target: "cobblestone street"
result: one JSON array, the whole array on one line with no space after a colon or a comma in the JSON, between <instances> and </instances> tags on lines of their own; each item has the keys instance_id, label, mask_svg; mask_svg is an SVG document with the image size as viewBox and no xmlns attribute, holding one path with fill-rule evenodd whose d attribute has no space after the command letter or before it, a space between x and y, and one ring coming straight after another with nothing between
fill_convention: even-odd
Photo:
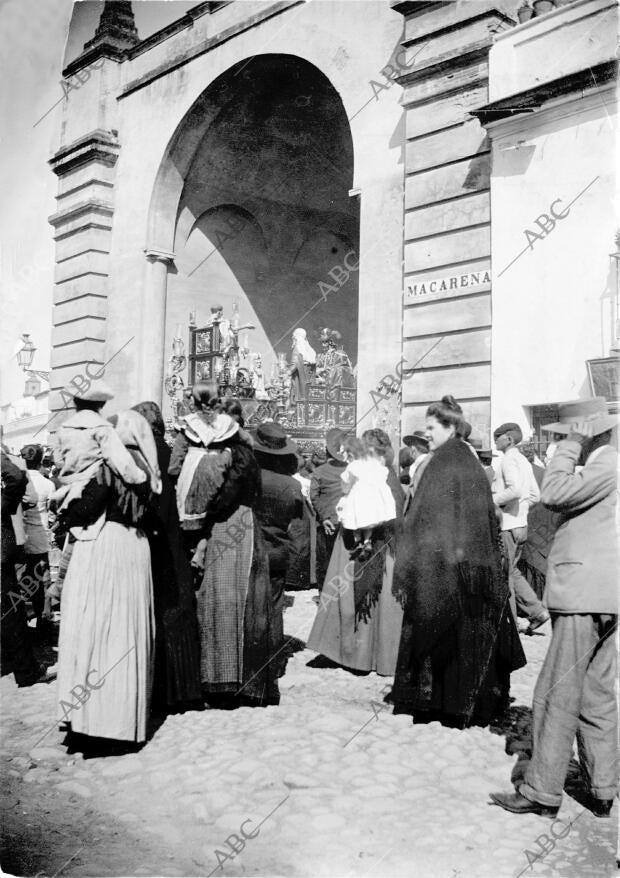
<instances>
[{"instance_id":1,"label":"cobblestone street","mask_svg":"<svg viewBox=\"0 0 620 878\"><path fill-rule=\"evenodd\" d=\"M488 804L488 792L507 788L516 753L528 745L531 692L550 636L524 638L529 665L513 676L511 722L505 729L456 731L434 725L413 727L409 717L394 716L381 699L386 680L375 675L353 675L341 669L308 667L315 654L301 649L292 655L281 684L282 698L279 708L192 712L168 717L139 754L84 760L81 754L68 755L54 721L55 683L19 690L8 676L1 683L4 729L2 746L5 870L17 874L56 876L156 875L397 876L464 878L528 875L580 877L610 875L615 865L616 803L610 820L596 819L573 798L566 797L552 836L550 820L534 816L517 817ZM300 592L285 615L286 634L305 642L316 610L311 592Z\"/></svg>"}]
</instances>

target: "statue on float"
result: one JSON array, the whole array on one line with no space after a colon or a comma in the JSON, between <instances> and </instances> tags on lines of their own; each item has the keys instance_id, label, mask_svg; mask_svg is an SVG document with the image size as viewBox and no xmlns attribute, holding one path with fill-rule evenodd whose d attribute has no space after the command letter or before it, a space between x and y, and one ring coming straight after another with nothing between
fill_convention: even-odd
<instances>
[{"instance_id":1,"label":"statue on float","mask_svg":"<svg viewBox=\"0 0 620 878\"><path fill-rule=\"evenodd\" d=\"M339 331L325 328L320 333L322 350L317 359L316 374L317 380L329 389L338 387L355 388L356 384L355 374L349 358L343 349L341 342L342 337Z\"/></svg>"},{"instance_id":2,"label":"statue on float","mask_svg":"<svg viewBox=\"0 0 620 878\"><path fill-rule=\"evenodd\" d=\"M254 398L260 401L269 400L269 395L266 390L264 379L262 364L262 358L260 353L250 353L249 357L251 365L251 369L250 373L252 386L254 390Z\"/></svg>"},{"instance_id":3,"label":"statue on float","mask_svg":"<svg viewBox=\"0 0 620 878\"><path fill-rule=\"evenodd\" d=\"M289 372L291 380L290 403L293 407L296 402L307 398L307 386L315 377L317 358L316 352L307 340L306 330L297 327L292 334L292 360Z\"/></svg>"}]
</instances>

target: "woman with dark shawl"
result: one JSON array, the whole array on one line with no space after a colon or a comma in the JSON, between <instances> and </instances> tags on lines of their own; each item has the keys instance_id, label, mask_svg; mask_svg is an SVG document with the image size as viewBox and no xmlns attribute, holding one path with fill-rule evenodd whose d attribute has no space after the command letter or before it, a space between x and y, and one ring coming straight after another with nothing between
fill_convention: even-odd
<instances>
[{"instance_id":1,"label":"woman with dark shawl","mask_svg":"<svg viewBox=\"0 0 620 878\"><path fill-rule=\"evenodd\" d=\"M501 563L499 530L489 484L481 467L459 435L463 424L461 409L452 397L444 397L441 402L430 406L426 415L426 431L432 455L424 470L405 517L394 569L394 592L405 607L393 692L394 713L412 713L415 722L441 721L444 725L461 728L471 725L486 725L508 702L510 672L526 664L510 608L508 582Z\"/></svg>"},{"instance_id":2,"label":"woman with dark shawl","mask_svg":"<svg viewBox=\"0 0 620 878\"><path fill-rule=\"evenodd\" d=\"M303 500L300 483L292 477L297 467L297 448L294 442L288 438L283 427L276 422L265 422L258 426L254 442L254 454L260 470L261 486L255 509L267 549L274 615L276 649L272 663L275 673L280 677L284 672L286 657L283 653L284 634L283 625L283 616L285 601L284 591L291 577L291 571L297 567L300 555L295 530L295 523L300 522L303 516Z\"/></svg>"},{"instance_id":3,"label":"woman with dark shawl","mask_svg":"<svg viewBox=\"0 0 620 878\"><path fill-rule=\"evenodd\" d=\"M185 703L201 699L200 670L200 645L196 613L196 602L189 559L183 549L174 487L168 473L171 451L164 439L165 427L159 406L153 401L144 401L133 407L148 421L153 433L162 483L162 492L158 495L152 495L149 512L143 524L150 545L156 629L155 662L152 704L154 708L177 708Z\"/></svg>"},{"instance_id":4,"label":"woman with dark shawl","mask_svg":"<svg viewBox=\"0 0 620 878\"><path fill-rule=\"evenodd\" d=\"M279 691L272 657L278 648L267 551L254 511L260 492L260 471L247 436L230 416L222 412L223 406L212 385L202 384L194 386L196 413L182 420L182 427L172 452L168 473L174 480L179 477L190 445L198 443L205 453L203 460L205 471L198 480L194 500L201 504L197 512L204 512L197 530L186 531L187 547L197 548L193 562L201 568L200 584L197 595L197 610L201 644L200 672L203 693L211 706L226 708L275 705L279 703ZM218 461L224 454L228 463L223 471ZM183 424L188 422L196 428L183 431ZM195 420L197 415L204 424L204 431ZM213 473L208 472L211 460L214 466Z\"/></svg>"},{"instance_id":5,"label":"woman with dark shawl","mask_svg":"<svg viewBox=\"0 0 620 878\"><path fill-rule=\"evenodd\" d=\"M378 675L392 676L395 670L403 610L391 591L395 551L395 538L402 516L403 494L399 479L393 468L394 454L388 435L378 428L363 432L362 441L372 445L377 455L383 458L388 469L387 483L394 498L397 516L396 520L376 525L371 534L372 550L370 557L363 561L350 558L355 546L352 532L340 527L329 564L315 620L307 644L309 648L348 668L364 672L375 671Z\"/></svg>"}]
</instances>

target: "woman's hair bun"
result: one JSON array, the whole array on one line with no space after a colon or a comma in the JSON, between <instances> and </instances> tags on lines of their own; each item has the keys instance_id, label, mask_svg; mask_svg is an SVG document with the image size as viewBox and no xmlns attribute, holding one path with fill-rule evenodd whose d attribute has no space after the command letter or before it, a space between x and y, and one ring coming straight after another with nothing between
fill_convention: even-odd
<instances>
[{"instance_id":1,"label":"woman's hair bun","mask_svg":"<svg viewBox=\"0 0 620 878\"><path fill-rule=\"evenodd\" d=\"M441 404L447 407L460 414L462 414L462 408L453 396L449 394L443 396L441 400Z\"/></svg>"}]
</instances>

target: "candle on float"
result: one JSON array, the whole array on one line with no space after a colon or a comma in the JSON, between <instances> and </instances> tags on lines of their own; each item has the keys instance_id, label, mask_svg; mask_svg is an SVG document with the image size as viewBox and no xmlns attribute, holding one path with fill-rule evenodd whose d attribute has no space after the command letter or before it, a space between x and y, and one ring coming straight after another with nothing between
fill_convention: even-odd
<instances>
[{"instance_id":1,"label":"candle on float","mask_svg":"<svg viewBox=\"0 0 620 878\"><path fill-rule=\"evenodd\" d=\"M231 326L234 329L238 329L240 321L238 301L234 300L232 307L232 311Z\"/></svg>"}]
</instances>

